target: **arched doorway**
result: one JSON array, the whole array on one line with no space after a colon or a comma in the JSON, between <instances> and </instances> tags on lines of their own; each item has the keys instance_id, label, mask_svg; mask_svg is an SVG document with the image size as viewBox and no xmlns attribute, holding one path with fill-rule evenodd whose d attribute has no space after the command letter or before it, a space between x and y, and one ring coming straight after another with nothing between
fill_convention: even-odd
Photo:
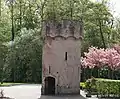
<instances>
[{"instance_id":1,"label":"arched doorway","mask_svg":"<svg viewBox=\"0 0 120 99\"><path fill-rule=\"evenodd\" d=\"M45 80L45 94L48 95L54 95L55 93L55 78L51 77L46 77Z\"/></svg>"}]
</instances>

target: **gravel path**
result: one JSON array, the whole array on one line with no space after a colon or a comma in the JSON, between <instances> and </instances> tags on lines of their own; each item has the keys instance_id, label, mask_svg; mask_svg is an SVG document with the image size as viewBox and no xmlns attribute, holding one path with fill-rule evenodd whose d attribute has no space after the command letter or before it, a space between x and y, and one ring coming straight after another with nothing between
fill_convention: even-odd
<instances>
[{"instance_id":1,"label":"gravel path","mask_svg":"<svg viewBox=\"0 0 120 99\"><path fill-rule=\"evenodd\" d=\"M4 90L4 94L6 97L10 97L16 99L37 99L41 96L41 92L40 88L41 90L41 85L18 85L18 86L4 87L0 87L0 91L1 89Z\"/></svg>"},{"instance_id":2,"label":"gravel path","mask_svg":"<svg viewBox=\"0 0 120 99\"><path fill-rule=\"evenodd\" d=\"M0 90L4 90L4 94L6 97L10 97L16 99L86 99L81 96L41 96L41 85L31 84L27 84L29 85L19 85L8 87L0 87Z\"/></svg>"}]
</instances>

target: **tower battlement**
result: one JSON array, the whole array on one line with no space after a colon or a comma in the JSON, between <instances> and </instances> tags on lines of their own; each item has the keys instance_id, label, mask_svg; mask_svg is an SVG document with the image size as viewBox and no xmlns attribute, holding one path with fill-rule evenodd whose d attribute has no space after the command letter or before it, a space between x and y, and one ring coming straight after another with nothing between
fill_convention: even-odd
<instances>
[{"instance_id":1,"label":"tower battlement","mask_svg":"<svg viewBox=\"0 0 120 99\"><path fill-rule=\"evenodd\" d=\"M82 36L83 31L83 27L82 22L73 20L72 21L70 20L63 20L59 22L52 20L48 21L44 21L43 24L43 33L42 31L44 37L45 36L54 37L61 36L65 38L70 37L75 37L77 39L82 38L83 34Z\"/></svg>"}]
</instances>

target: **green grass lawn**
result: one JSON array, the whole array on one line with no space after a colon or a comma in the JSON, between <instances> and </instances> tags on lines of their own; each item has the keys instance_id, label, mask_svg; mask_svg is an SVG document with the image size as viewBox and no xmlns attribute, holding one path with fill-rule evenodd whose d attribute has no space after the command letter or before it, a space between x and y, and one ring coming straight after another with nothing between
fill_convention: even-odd
<instances>
[{"instance_id":1,"label":"green grass lawn","mask_svg":"<svg viewBox=\"0 0 120 99\"><path fill-rule=\"evenodd\" d=\"M26 84L24 83L17 83L7 82L3 82L3 84L0 83L0 87L3 86L10 86L15 85Z\"/></svg>"}]
</instances>

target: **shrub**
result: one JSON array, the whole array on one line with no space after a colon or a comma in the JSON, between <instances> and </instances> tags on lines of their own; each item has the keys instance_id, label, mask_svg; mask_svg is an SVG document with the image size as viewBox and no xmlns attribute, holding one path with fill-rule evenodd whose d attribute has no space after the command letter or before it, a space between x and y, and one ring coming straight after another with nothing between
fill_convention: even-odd
<instances>
[{"instance_id":1,"label":"shrub","mask_svg":"<svg viewBox=\"0 0 120 99\"><path fill-rule=\"evenodd\" d=\"M81 89L85 89L86 87L86 83L84 82L80 82L80 87Z\"/></svg>"},{"instance_id":2,"label":"shrub","mask_svg":"<svg viewBox=\"0 0 120 99\"><path fill-rule=\"evenodd\" d=\"M96 92L96 80L93 76L91 79L86 80L85 85L87 86L85 86L88 93Z\"/></svg>"},{"instance_id":3,"label":"shrub","mask_svg":"<svg viewBox=\"0 0 120 99\"><path fill-rule=\"evenodd\" d=\"M120 80L116 80L104 79L96 79L97 81L96 82L96 86L97 92L98 94L107 95L113 95L120 96Z\"/></svg>"},{"instance_id":4,"label":"shrub","mask_svg":"<svg viewBox=\"0 0 120 99\"><path fill-rule=\"evenodd\" d=\"M100 95L106 97L107 96L108 97L112 97L110 96L115 97L116 97L120 96L120 80L114 80L108 79L94 78L90 78L92 79L88 79L85 83L85 89L86 89L88 93Z\"/></svg>"},{"instance_id":5,"label":"shrub","mask_svg":"<svg viewBox=\"0 0 120 99\"><path fill-rule=\"evenodd\" d=\"M80 86L84 89L86 89L88 93L93 94L99 95L103 97L120 97L120 80L115 80L107 79L95 78L91 77L93 78L86 80L86 82L84 82L80 83Z\"/></svg>"}]
</instances>

